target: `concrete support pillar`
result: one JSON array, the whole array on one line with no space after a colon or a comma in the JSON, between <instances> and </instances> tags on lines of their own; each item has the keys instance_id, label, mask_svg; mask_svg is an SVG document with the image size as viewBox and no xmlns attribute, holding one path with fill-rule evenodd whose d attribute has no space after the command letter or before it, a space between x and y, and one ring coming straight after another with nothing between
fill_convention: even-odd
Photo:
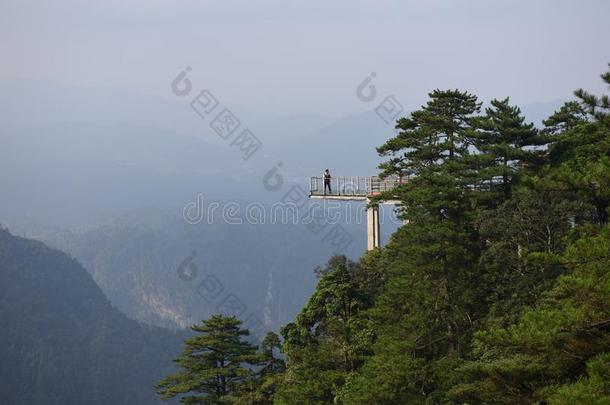
<instances>
[{"instance_id":1,"label":"concrete support pillar","mask_svg":"<svg viewBox=\"0 0 610 405\"><path fill-rule=\"evenodd\" d=\"M380 228L379 209L379 205L375 205L367 208L367 250L372 250L380 246ZM367 199L367 204L369 202Z\"/></svg>"}]
</instances>

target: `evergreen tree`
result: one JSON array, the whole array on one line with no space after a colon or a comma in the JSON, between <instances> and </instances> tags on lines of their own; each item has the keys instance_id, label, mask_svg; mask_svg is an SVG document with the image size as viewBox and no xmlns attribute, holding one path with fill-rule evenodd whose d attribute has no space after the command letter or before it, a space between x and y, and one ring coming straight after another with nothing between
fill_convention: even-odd
<instances>
[{"instance_id":1,"label":"evergreen tree","mask_svg":"<svg viewBox=\"0 0 610 405\"><path fill-rule=\"evenodd\" d=\"M377 149L378 153L383 156L391 156L390 160L380 165L382 171L381 176L397 175L401 177L421 174L426 169L432 167L438 167L443 163L455 159L468 153L468 147L472 142L469 129L474 114L479 112L480 106L475 96L467 92L461 92L457 90L435 90L429 94L430 100L419 110L411 113L410 117L405 117L398 120L396 127L400 132L397 136L389 140Z\"/></svg>"},{"instance_id":2,"label":"evergreen tree","mask_svg":"<svg viewBox=\"0 0 610 405\"><path fill-rule=\"evenodd\" d=\"M578 404L588 404L601 405L610 403L610 353L607 352L596 356L587 362L586 377L582 377L577 381L571 384L564 384L548 397L547 401L549 405Z\"/></svg>"},{"instance_id":3,"label":"evergreen tree","mask_svg":"<svg viewBox=\"0 0 610 405\"><path fill-rule=\"evenodd\" d=\"M567 103L547 120L545 133L550 135L549 163L525 183L527 195L545 195L533 201L509 201L504 205L522 204L509 210L518 214L502 223L503 214L488 223L489 232L483 235L490 243L483 256L498 262L496 266L486 265L489 275L501 276L503 269L519 270L506 280L497 279L496 284L513 291L507 295L506 307L517 316L514 322L496 324L489 322L475 335L473 355L477 358L459 369L462 382L448 391L449 397L461 402L498 404L533 403L605 403L609 393L608 385L602 381L609 373L604 364L610 349L610 288L608 276L610 243L610 229L607 225L610 182L610 123L607 116L591 106L604 99L591 98L579 90L583 103ZM521 292L534 292L533 301L525 296L518 298ZM520 283L519 279L526 280L531 286ZM511 249L497 250L513 244ZM515 256L515 240L519 249ZM555 274L563 274L555 281Z\"/></svg>"},{"instance_id":4,"label":"evergreen tree","mask_svg":"<svg viewBox=\"0 0 610 405\"><path fill-rule=\"evenodd\" d=\"M273 332L268 332L261 344L261 348L256 357L256 371L252 379L247 380L229 395L225 398L225 402L235 405L269 405L273 403L275 395L285 370L285 362L275 354L280 352L281 342L279 336Z\"/></svg>"},{"instance_id":5,"label":"evergreen tree","mask_svg":"<svg viewBox=\"0 0 610 405\"><path fill-rule=\"evenodd\" d=\"M436 90L430 94L430 100L423 108L398 122L400 133L377 150L392 159L381 165L382 175L412 175L408 182L392 192L392 197L400 199L403 208L402 216L409 223L395 234L381 258L385 268L383 291L375 298L374 307L363 315L374 337L373 356L366 359L361 369L351 375L339 393L339 398L346 403L421 403L427 400L431 403L442 398L442 386L449 381L447 372L457 366L454 361L467 350L469 337L472 333L478 310L475 305L479 283L476 264L480 248L473 220L470 157L474 140L472 122L480 106L475 96L465 92Z\"/></svg>"},{"instance_id":6,"label":"evergreen tree","mask_svg":"<svg viewBox=\"0 0 610 405\"><path fill-rule=\"evenodd\" d=\"M540 174L543 180L535 186L550 192L568 192L576 194L578 198L594 206L598 223L603 224L608 222L608 209L610 205L610 125L610 115L604 113L603 100L607 100L608 94L597 98L581 90L575 93L582 98L580 110L574 104L566 105L545 122L552 127L559 122L563 122L566 128L565 132L556 133L549 149L550 165ZM601 76L607 81L610 77L610 71ZM587 111L587 118L582 118L581 111ZM596 103L601 103L599 108L595 107Z\"/></svg>"},{"instance_id":7,"label":"evergreen tree","mask_svg":"<svg viewBox=\"0 0 610 405\"><path fill-rule=\"evenodd\" d=\"M606 94L598 97L582 89L577 89L574 93L581 101L582 106L586 109L589 114L599 121L605 121L610 115L610 96ZM610 69L608 71L600 75L603 81L610 87ZM608 65L610 68L610 63Z\"/></svg>"},{"instance_id":8,"label":"evergreen tree","mask_svg":"<svg viewBox=\"0 0 610 405\"><path fill-rule=\"evenodd\" d=\"M479 176L480 180L489 184L491 190L495 189L494 185L499 182L501 193L501 200L508 199L512 186L516 183L518 171L524 166L541 162L542 151L537 151L531 147L543 144L543 138L538 136L538 132L531 123L525 124L520 109L516 106L510 106L508 97L502 100L491 100L491 107L485 110L486 114L482 117L478 117L475 121L476 130L475 134L476 139L475 146L482 155L477 157L483 167L479 167Z\"/></svg>"},{"instance_id":9,"label":"evergreen tree","mask_svg":"<svg viewBox=\"0 0 610 405\"><path fill-rule=\"evenodd\" d=\"M190 329L200 334L185 340L185 348L181 356L174 361L181 370L169 376L157 384L156 389L162 399L167 399L179 396L181 403L189 404L217 404L229 402L231 394L239 391L242 385L252 379L254 372L246 366L256 363L255 347L242 339L249 334L248 330L240 328L242 322L234 317L227 317L220 315L215 315Z\"/></svg>"},{"instance_id":10,"label":"evergreen tree","mask_svg":"<svg viewBox=\"0 0 610 405\"><path fill-rule=\"evenodd\" d=\"M281 347L280 337L273 332L268 332L261 344L261 354L260 369L257 374L256 389L256 398L249 403L249 405L259 404L262 405L272 404L283 374L285 370L285 363L283 359L277 357L276 353L280 351Z\"/></svg>"},{"instance_id":11,"label":"evergreen tree","mask_svg":"<svg viewBox=\"0 0 610 405\"><path fill-rule=\"evenodd\" d=\"M591 381L582 381L580 385L595 385L595 372L607 376L607 368L595 366L610 354L610 271L610 227L606 226L596 236L586 236L572 244L564 255L553 260L566 268L567 274L559 278L554 288L548 292L538 306L525 312L517 323L507 328L495 328L477 333L475 345L478 360L467 364L461 370L467 381L451 390L451 396L459 401L494 404L530 404L545 401L550 397L555 398L554 403L581 403L559 400L583 394L581 386L571 386L575 377L585 372L589 363ZM607 396L609 388L602 385L599 389Z\"/></svg>"},{"instance_id":12,"label":"evergreen tree","mask_svg":"<svg viewBox=\"0 0 610 405\"><path fill-rule=\"evenodd\" d=\"M547 135L548 139L553 140L553 136L561 134L575 127L588 121L587 113L580 103L574 101L570 101L565 103L559 110L554 112L550 117L543 121L545 128L542 130L543 134Z\"/></svg>"},{"instance_id":13,"label":"evergreen tree","mask_svg":"<svg viewBox=\"0 0 610 405\"><path fill-rule=\"evenodd\" d=\"M477 227L485 245L479 260L479 268L481 272L482 287L486 292L486 302L489 306L489 311L483 322L484 327L497 326L508 326L517 320L523 309L536 303L543 292L549 289L563 270L557 264L531 259L533 254L561 254L565 248L566 239L571 230L571 220L576 216L583 219L590 218L590 207L572 199L561 193L545 193L541 191L522 187L514 192L512 197L497 208L483 211L479 214Z\"/></svg>"},{"instance_id":14,"label":"evergreen tree","mask_svg":"<svg viewBox=\"0 0 610 405\"><path fill-rule=\"evenodd\" d=\"M457 90L435 91L429 94L430 100L419 110L411 113L410 117L400 118L396 127L400 130L399 134L377 149L378 153L383 156L389 156L390 160L379 165L382 177L391 175L404 176L411 176L410 181L388 193L382 193L379 198L398 198L401 202L403 218L409 220L410 224L427 224L444 228L448 235L456 230L455 225L467 220L468 211L470 204L468 192L470 188L469 147L473 145L473 129L471 125L480 108L475 95Z\"/></svg>"},{"instance_id":15,"label":"evergreen tree","mask_svg":"<svg viewBox=\"0 0 610 405\"><path fill-rule=\"evenodd\" d=\"M284 339L283 351L286 355L288 368L276 400L283 404L322 403L332 402L337 390L343 383L347 375L358 367L364 347L360 343L368 340L362 336L368 333L357 321L357 313L367 306L367 301L355 279L355 275L358 270L354 263L342 255L330 259L326 267L319 272L322 276L314 293L294 323L289 324L282 328Z\"/></svg>"},{"instance_id":16,"label":"evergreen tree","mask_svg":"<svg viewBox=\"0 0 610 405\"><path fill-rule=\"evenodd\" d=\"M398 121L399 134L377 150L391 159L380 166L383 175L409 176L409 181L378 198L400 199L402 216L409 224L397 230L385 247L366 253L359 263L345 265L345 259L335 258L316 272L321 279L311 299L296 320L282 329L287 366L274 403L402 404L477 403L493 404L566 403L606 403L610 395L608 358L610 352L609 279L610 229L607 225L610 199L610 122L606 111L607 97L596 98L583 91L576 92L582 101L567 103L547 120L541 132L524 122L519 109L507 100L494 100L484 116L478 116L477 98L467 93L437 90L430 94L430 101L418 111Z\"/></svg>"}]
</instances>

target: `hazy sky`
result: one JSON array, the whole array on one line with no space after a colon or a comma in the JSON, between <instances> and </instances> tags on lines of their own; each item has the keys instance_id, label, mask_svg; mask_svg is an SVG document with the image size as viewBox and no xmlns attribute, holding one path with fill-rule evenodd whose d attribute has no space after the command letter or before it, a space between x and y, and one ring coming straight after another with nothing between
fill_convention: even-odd
<instances>
[{"instance_id":1,"label":"hazy sky","mask_svg":"<svg viewBox=\"0 0 610 405\"><path fill-rule=\"evenodd\" d=\"M373 108L359 101L355 95L356 86L371 72L377 72L375 83L381 96L393 93L408 109L421 104L432 88L458 88L470 90L485 99L510 95L517 104L568 98L574 88L583 87L598 91L602 88L598 76L610 61L610 1L452 1L310 0L306 1L106 0L68 0L60 1L0 0L0 79L44 79L71 85L113 87L170 98L169 83L187 64L193 68L192 79L196 88L210 88L225 102L246 107L252 111L336 115Z\"/></svg>"}]
</instances>

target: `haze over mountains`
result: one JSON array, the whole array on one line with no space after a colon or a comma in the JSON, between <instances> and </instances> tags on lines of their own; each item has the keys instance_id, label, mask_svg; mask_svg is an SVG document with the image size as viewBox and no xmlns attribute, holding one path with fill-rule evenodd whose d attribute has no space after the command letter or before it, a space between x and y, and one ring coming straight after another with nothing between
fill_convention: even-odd
<instances>
[{"instance_id":1,"label":"haze over mountains","mask_svg":"<svg viewBox=\"0 0 610 405\"><path fill-rule=\"evenodd\" d=\"M205 121L193 112L188 101L140 95L107 88L85 88L64 86L47 82L18 80L0 82L0 138L3 146L0 150L0 184L5 194L0 202L0 217L3 223L18 227L24 224L54 227L64 229L85 225L93 226L116 214L142 208L174 208L183 206L200 191L215 199L232 199L274 202L279 198L262 187L262 177L278 162L282 162L282 174L288 183L306 186L307 176L318 175L326 167L335 175L375 175L378 161L373 150L393 134L394 130L371 110L338 118L307 115L279 116L248 113L243 107L232 107L244 126L252 130L263 142L262 148L249 161L242 160L238 149L218 137ZM528 118L537 123L560 105L560 101L528 105L523 108ZM62 198L69 191L70 199Z\"/></svg>"},{"instance_id":2,"label":"haze over mountains","mask_svg":"<svg viewBox=\"0 0 610 405\"><path fill-rule=\"evenodd\" d=\"M302 225L271 224L234 227L220 220L211 226L188 226L181 215L183 207L201 193L209 201L271 204L280 200L294 184L307 189L307 178L329 167L334 175L373 175L380 160L373 151L395 132L372 110L338 118L308 115L280 116L250 113L242 107L231 107L240 120L263 141L263 146L250 160L242 160L238 149L219 138L189 106L189 101L134 94L107 88L67 87L49 82L2 81L0 96L0 159L0 222L19 234L37 237L70 253L83 263L115 306L131 317L160 326L184 327L214 312L216 304L202 302L193 287L176 277L175 268L195 250L200 267L219 276L229 291L235 291L246 306L270 328L276 328L294 316L316 284L311 270L334 252L322 235L314 235ZM345 253L355 258L365 249L363 215L355 210L342 212L340 222L353 240ZM557 101L524 106L527 117L537 123L561 104ZM279 192L270 191L263 186L263 178L278 162L285 184ZM387 238L399 224L392 220L392 207L386 207L382 237Z\"/></svg>"},{"instance_id":3,"label":"haze over mountains","mask_svg":"<svg viewBox=\"0 0 610 405\"><path fill-rule=\"evenodd\" d=\"M15 237L5 230L0 228L0 307L0 318L3 322L0 338L0 389L2 393L2 403L39 405L58 404L150 404L161 403L150 388L164 373L172 370L171 361L179 352L185 332L173 333L131 320L114 308L82 266L67 255L36 241Z\"/></svg>"},{"instance_id":4,"label":"haze over mountains","mask_svg":"<svg viewBox=\"0 0 610 405\"><path fill-rule=\"evenodd\" d=\"M2 0L0 4L0 357L0 405L93 404L160 404L159 398L196 394L187 403L292 404L447 403L546 402L559 386L595 400L596 389L609 391L597 376L610 376L607 335L584 354L582 330L607 331L607 316L595 306L605 301L607 228L608 117L600 118L608 106L608 60L604 38L610 37L609 1L540 0L535 2L354 0L290 2L279 0L238 1ZM388 175L414 174L407 183L380 197L405 207L399 221L394 205L380 205L380 243L367 243L366 201L309 198L310 178L329 170L333 178L377 176L380 163ZM574 274L574 311L569 293L554 304L543 294L565 293L550 285ZM539 317L520 322L519 313L532 310ZM582 266L562 265L581 258L597 260ZM508 325L523 327L515 340ZM255 150L246 129L262 143ZM564 320L577 328L566 336ZM568 309L546 313L556 303ZM203 339L186 339L202 331Z\"/></svg>"},{"instance_id":5,"label":"haze over mountains","mask_svg":"<svg viewBox=\"0 0 610 405\"><path fill-rule=\"evenodd\" d=\"M271 224L249 224L229 225L220 221L214 223L186 224L182 217L163 211L144 212L136 216L125 217L113 226L106 226L81 234L60 234L46 236L45 240L79 258L114 304L130 317L155 325L173 328L185 328L218 312L224 312L223 300L232 295L242 308L232 309L243 318L249 315L255 316L265 330L276 330L296 313L315 285L313 269L337 250L329 240L323 238L333 225L329 224L321 234L315 234L304 225ZM348 244L343 253L355 258L364 249L364 224L343 225L345 230L359 238ZM221 285L220 295L212 299L206 294L205 285L212 278ZM194 276L181 278L179 268L184 261L195 265ZM395 229L397 223L388 223L385 236Z\"/></svg>"}]
</instances>

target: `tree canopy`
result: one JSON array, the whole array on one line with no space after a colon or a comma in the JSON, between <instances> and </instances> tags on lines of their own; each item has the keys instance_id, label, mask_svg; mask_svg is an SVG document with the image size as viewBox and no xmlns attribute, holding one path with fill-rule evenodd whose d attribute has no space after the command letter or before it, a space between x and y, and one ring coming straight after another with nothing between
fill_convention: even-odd
<instances>
[{"instance_id":1,"label":"tree canopy","mask_svg":"<svg viewBox=\"0 0 610 405\"><path fill-rule=\"evenodd\" d=\"M400 200L399 215L407 221L384 247L368 252L355 263L342 255L331 258L326 265L315 270L319 278L316 289L295 320L281 328L282 343L277 336L266 339L264 374L273 375L265 399L276 404L537 404L608 403L610 399L610 227L608 221L610 198L610 106L607 95L597 96L581 90L538 128L525 121L520 109L507 98L494 99L483 112L476 96L460 90L433 90L426 105L397 121L398 134L377 149L388 160L380 165L381 176L399 176L409 180L379 197ZM239 392L238 385L253 375L234 361L231 373L192 356L193 352L185 352L189 360L181 362L206 376L231 375L226 388L211 384L207 390L218 399L224 392ZM286 365L272 362L269 347L281 346ZM249 346L241 349L234 337L234 352L241 363L253 352ZM172 389L201 388L170 379ZM601 75L605 83L610 84L610 72Z\"/></svg>"}]
</instances>

